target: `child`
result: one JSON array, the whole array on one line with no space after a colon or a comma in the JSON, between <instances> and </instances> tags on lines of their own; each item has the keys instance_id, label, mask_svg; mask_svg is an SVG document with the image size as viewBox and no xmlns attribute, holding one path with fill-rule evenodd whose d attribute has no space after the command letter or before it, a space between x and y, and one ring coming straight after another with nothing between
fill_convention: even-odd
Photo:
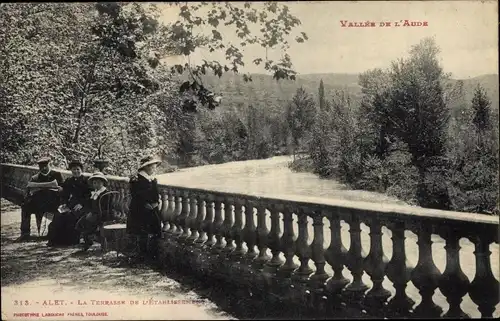
<instances>
[{"instance_id":1,"label":"child","mask_svg":"<svg viewBox=\"0 0 500 321\"><path fill-rule=\"evenodd\" d=\"M87 214L83 215L76 225L77 230L81 233L84 240L83 251L87 251L92 246L93 242L91 238L91 235L96 233L99 226L109 218L109 209L107 205L109 203L111 195L105 193L108 191L106 187L108 181L102 172L96 172L88 179L93 188L88 202L89 206L85 211Z\"/></svg>"}]
</instances>

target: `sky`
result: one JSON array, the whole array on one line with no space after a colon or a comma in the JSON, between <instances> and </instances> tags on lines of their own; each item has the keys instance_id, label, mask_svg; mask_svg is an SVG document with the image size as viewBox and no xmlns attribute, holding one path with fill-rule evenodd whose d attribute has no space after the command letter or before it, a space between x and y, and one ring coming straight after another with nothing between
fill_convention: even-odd
<instances>
[{"instance_id":1,"label":"sky","mask_svg":"<svg viewBox=\"0 0 500 321\"><path fill-rule=\"evenodd\" d=\"M440 57L443 68L457 78L467 78L485 74L498 73L498 1L488 1L473 0L469 1L318 1L284 2L293 14L301 20L301 24L296 31L304 31L310 39L304 43L292 42L289 52L296 71L300 74L319 73L360 73L373 68L387 68L393 60L407 56L411 46L416 44L425 37L433 37L441 50ZM266 73L262 68L249 63L256 57L265 55L265 50L256 45L244 47L245 65L243 72L258 73ZM205 49L195 51L190 58L191 63L199 62L203 59L212 60L225 60L222 52L211 53ZM165 23L174 22L178 19L179 8L158 3L161 10L161 21ZM374 28L348 28L342 27L340 20L357 21L373 21L378 26ZM395 27L393 22L404 20L427 22L428 27ZM223 29L221 33L225 39L236 42L237 38L232 29ZM168 58L167 63L187 63L187 58L182 56ZM267 54L272 58L277 58L283 54L279 49ZM392 27L378 27L381 21L392 21ZM253 3L257 8L262 7L262 3Z\"/></svg>"}]
</instances>

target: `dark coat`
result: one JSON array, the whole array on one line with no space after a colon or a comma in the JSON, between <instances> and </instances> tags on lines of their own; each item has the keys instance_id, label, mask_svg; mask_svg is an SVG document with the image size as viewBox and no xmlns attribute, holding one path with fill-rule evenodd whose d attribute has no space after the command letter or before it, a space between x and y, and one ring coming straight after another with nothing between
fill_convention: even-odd
<instances>
[{"instance_id":1,"label":"dark coat","mask_svg":"<svg viewBox=\"0 0 500 321\"><path fill-rule=\"evenodd\" d=\"M90 207L90 188L87 178L82 176L80 177L70 177L62 185L63 189L61 196L61 203L66 204L70 208L71 212L62 214L56 213L53 220L49 225L48 238L50 243L54 245L67 245L78 244L80 239L80 233L76 230L75 226L78 220L83 214L83 209L78 211L74 211L73 208L75 205L79 204L86 208Z\"/></svg>"},{"instance_id":2,"label":"dark coat","mask_svg":"<svg viewBox=\"0 0 500 321\"><path fill-rule=\"evenodd\" d=\"M130 178L130 187L131 199L127 221L127 232L134 235L154 234L158 235L161 234L161 221L160 217L159 206L153 209L148 209L145 204L159 203L159 191L156 179L150 181L141 175L138 174Z\"/></svg>"},{"instance_id":3,"label":"dark coat","mask_svg":"<svg viewBox=\"0 0 500 321\"><path fill-rule=\"evenodd\" d=\"M71 177L66 180L62 185L63 189L61 196L61 204L67 204L71 210L75 205L80 204L85 207L89 206L91 190L87 177L81 176L79 177Z\"/></svg>"}]
</instances>

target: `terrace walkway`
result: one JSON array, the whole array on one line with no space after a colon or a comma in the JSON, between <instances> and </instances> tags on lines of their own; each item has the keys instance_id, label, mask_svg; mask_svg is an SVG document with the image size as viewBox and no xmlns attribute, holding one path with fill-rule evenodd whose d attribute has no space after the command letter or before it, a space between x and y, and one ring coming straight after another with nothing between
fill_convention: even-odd
<instances>
[{"instance_id":1,"label":"terrace walkway","mask_svg":"<svg viewBox=\"0 0 500 321\"><path fill-rule=\"evenodd\" d=\"M98 319L118 320L123 319L203 319L207 320L234 319L210 301L193 292L190 288L144 265L135 267L121 266L113 259L113 254L109 252L110 257L103 261L93 246L88 255L78 256L73 253L78 251L76 247L52 249L47 248L45 241L38 239L23 243L12 242L19 236L20 212L17 207L6 207L2 198L1 235L2 320L15 320L28 319L22 313L44 313L44 319L61 320L81 319L78 314L94 313L94 316L86 316L85 320ZM59 315L45 317L50 313L65 313L64 319ZM33 214L32 235L37 235ZM139 302L131 306L131 300ZM119 301L105 303L96 301ZM64 305L52 305L60 302ZM108 317L103 317L101 313L105 313ZM38 317L29 317L31 321ZM30 305L24 306L27 300Z\"/></svg>"}]
</instances>

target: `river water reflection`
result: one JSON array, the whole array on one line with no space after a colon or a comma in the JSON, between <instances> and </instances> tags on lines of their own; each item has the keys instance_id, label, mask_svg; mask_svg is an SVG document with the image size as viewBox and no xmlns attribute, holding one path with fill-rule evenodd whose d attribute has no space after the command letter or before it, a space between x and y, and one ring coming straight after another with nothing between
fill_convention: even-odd
<instances>
[{"instance_id":1,"label":"river water reflection","mask_svg":"<svg viewBox=\"0 0 500 321\"><path fill-rule=\"evenodd\" d=\"M293 172L288 168L289 156L281 156L263 160L255 160L197 167L184 169L173 173L158 175L159 183L228 192L250 194L300 195L376 203L405 204L397 199L382 194L357 190L349 190L343 185L331 180L321 179L310 173L299 173ZM461 249L460 256L463 271L472 282L475 272L474 244L463 238L460 242ZM433 243L432 247L434 262L440 271L444 272L446 262L445 241L437 235L432 236ZM409 262L415 267L418 260L417 236L411 232L405 231L406 240L405 245ZM489 247L492 253L491 262L494 276L499 280L499 244L493 244ZM462 309L472 317L481 317L477 307L467 295L462 303ZM392 255L391 231L384 227L383 232L384 253L389 260ZM369 228L362 223L362 245L365 255L369 253L370 242L369 235ZM342 221L342 241L348 250L350 244L349 225ZM435 302L447 311L449 305L440 291L436 290L434 297ZM421 300L417 289L410 282L407 289L408 295L418 304ZM325 249L329 246L330 240L329 223L325 218ZM383 285L394 294L394 289L391 282L386 278ZM362 278L366 284L371 285L370 277L365 273ZM309 219L309 234L312 242L312 219ZM294 223L295 234L298 236L297 221L295 216ZM500 316L500 303L495 312L494 316ZM348 270L343 269L346 277L353 278ZM272 226L268 214L268 227ZM311 259L310 264L314 270L314 265ZM332 273L327 264L327 272ZM281 231L284 224L281 220Z\"/></svg>"}]
</instances>

